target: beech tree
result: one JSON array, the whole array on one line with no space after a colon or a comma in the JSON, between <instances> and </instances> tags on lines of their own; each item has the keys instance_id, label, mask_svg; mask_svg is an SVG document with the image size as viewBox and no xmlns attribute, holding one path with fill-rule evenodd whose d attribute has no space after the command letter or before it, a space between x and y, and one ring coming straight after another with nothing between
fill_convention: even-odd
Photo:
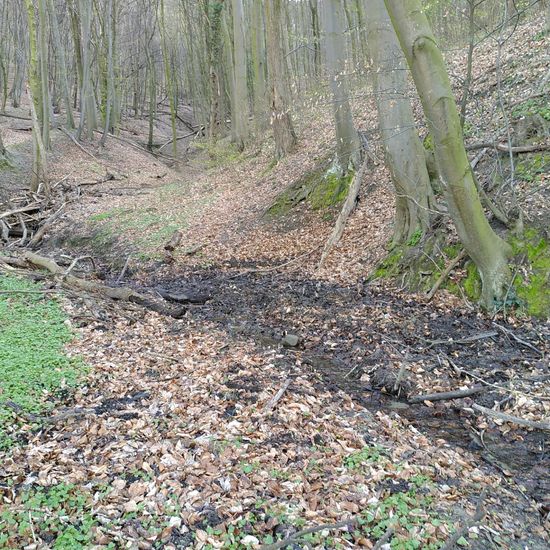
<instances>
[{"instance_id":1,"label":"beech tree","mask_svg":"<svg viewBox=\"0 0 550 550\"><path fill-rule=\"evenodd\" d=\"M433 139L437 165L449 211L460 239L479 271L482 282L482 301L489 310L494 308L495 302L503 298L510 284L510 272L507 260L511 253L511 247L493 231L484 212L476 187L473 173L465 149L459 115L442 55L419 0L384 0L412 74L424 111L430 133Z\"/></svg>"},{"instance_id":2,"label":"beech tree","mask_svg":"<svg viewBox=\"0 0 550 550\"><path fill-rule=\"evenodd\" d=\"M231 117L234 124L234 141L241 152L244 148L248 135L248 95L245 40L244 15L242 0L232 0L233 38L233 63L234 67L233 71L234 79L233 87L234 93L234 103L235 107Z\"/></svg>"},{"instance_id":3,"label":"beech tree","mask_svg":"<svg viewBox=\"0 0 550 550\"><path fill-rule=\"evenodd\" d=\"M338 171L342 174L347 173L349 169L354 170L359 167L360 159L360 147L358 135L354 125L349 100L349 91L346 73L350 64L346 50L346 44L344 38L344 15L341 0L322 0L323 8L323 19L326 41L326 59L330 85L332 91L336 133Z\"/></svg>"},{"instance_id":4,"label":"beech tree","mask_svg":"<svg viewBox=\"0 0 550 550\"><path fill-rule=\"evenodd\" d=\"M424 149L417 132L411 104L407 94L408 89L406 63L383 0L368 0L368 14L367 23L369 48L372 59L372 74L375 97L377 106L379 127L385 153L386 164L390 172L396 195L396 208L393 245L407 243L418 230L424 233L430 228L433 195L428 170L426 165Z\"/></svg>"},{"instance_id":5,"label":"beech tree","mask_svg":"<svg viewBox=\"0 0 550 550\"><path fill-rule=\"evenodd\" d=\"M284 81L284 53L281 34L281 19L282 13L281 0L265 1L265 6L267 46L267 63L269 78L271 120L276 148L275 157L279 159L292 151L296 144L297 140L289 110L289 102Z\"/></svg>"}]
</instances>

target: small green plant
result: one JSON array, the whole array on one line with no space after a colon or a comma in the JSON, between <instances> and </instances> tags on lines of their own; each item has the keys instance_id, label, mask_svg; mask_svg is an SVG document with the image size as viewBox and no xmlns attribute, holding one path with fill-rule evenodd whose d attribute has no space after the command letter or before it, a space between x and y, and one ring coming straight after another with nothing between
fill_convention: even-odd
<instances>
[{"instance_id":1,"label":"small green plant","mask_svg":"<svg viewBox=\"0 0 550 550\"><path fill-rule=\"evenodd\" d=\"M372 539L378 540L391 528L395 531L390 543L392 550L415 550L420 548L428 550L435 550L443 544L439 541L434 541L427 528L428 524L436 527L444 523L433 508L433 497L418 494L415 487L405 492L400 492L389 495L380 502L372 505L363 512L359 524L359 530Z\"/></svg>"},{"instance_id":2,"label":"small green plant","mask_svg":"<svg viewBox=\"0 0 550 550\"><path fill-rule=\"evenodd\" d=\"M417 245L420 241L422 237L423 233L421 229L419 227L413 234L410 238L407 243L407 245L412 247Z\"/></svg>"},{"instance_id":3,"label":"small green plant","mask_svg":"<svg viewBox=\"0 0 550 550\"><path fill-rule=\"evenodd\" d=\"M516 118L538 115L550 122L550 107L547 96L540 96L542 97L532 98L523 102L512 109L512 115Z\"/></svg>"},{"instance_id":4,"label":"small green plant","mask_svg":"<svg viewBox=\"0 0 550 550\"><path fill-rule=\"evenodd\" d=\"M0 450L8 448L13 445L16 422L16 413L24 415L42 413L53 406L52 398L58 397L75 386L84 371L83 365L78 361L67 357L64 353L64 347L74 336L66 323L66 316L62 311L58 303L41 294L38 286L22 279L2 275L0 279L0 350Z\"/></svg>"},{"instance_id":5,"label":"small green plant","mask_svg":"<svg viewBox=\"0 0 550 550\"><path fill-rule=\"evenodd\" d=\"M91 513L92 505L92 495L84 492L74 485L61 483L47 488L38 487L30 489L21 494L21 506L13 511L8 509L0 513L0 548L15 548L16 541L31 540L37 535L47 536L51 548L62 550L76 550L89 548L92 538L92 528L96 523Z\"/></svg>"},{"instance_id":6,"label":"small green plant","mask_svg":"<svg viewBox=\"0 0 550 550\"><path fill-rule=\"evenodd\" d=\"M357 469L366 464L377 462L387 457L387 451L381 446L376 445L374 446L366 446L360 451L348 455L344 460L345 467L349 469Z\"/></svg>"},{"instance_id":7,"label":"small green plant","mask_svg":"<svg viewBox=\"0 0 550 550\"><path fill-rule=\"evenodd\" d=\"M550 154L537 153L532 155L526 159L520 162L516 166L516 177L524 181L532 183L541 181L544 174L548 173L550 170Z\"/></svg>"}]
</instances>

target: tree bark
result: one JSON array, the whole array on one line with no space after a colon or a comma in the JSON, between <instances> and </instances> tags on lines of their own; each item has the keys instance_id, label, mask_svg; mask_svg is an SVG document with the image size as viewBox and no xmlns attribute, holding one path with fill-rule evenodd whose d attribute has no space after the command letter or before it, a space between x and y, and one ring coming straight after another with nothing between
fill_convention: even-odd
<instances>
[{"instance_id":1,"label":"tree bark","mask_svg":"<svg viewBox=\"0 0 550 550\"><path fill-rule=\"evenodd\" d=\"M280 159L293 150L296 145L297 140L289 110L288 99L284 83L284 58L280 24L282 12L281 7L281 0L271 0L265 3L268 61L268 69L270 85L271 119L276 147L275 158Z\"/></svg>"},{"instance_id":2,"label":"tree bark","mask_svg":"<svg viewBox=\"0 0 550 550\"><path fill-rule=\"evenodd\" d=\"M343 175L350 170L355 170L359 168L361 154L358 134L354 126L349 100L349 92L346 73L347 52L344 37L344 14L340 0L323 0L323 15L326 39L326 59L333 99L336 132L338 172Z\"/></svg>"},{"instance_id":3,"label":"tree bark","mask_svg":"<svg viewBox=\"0 0 550 550\"><path fill-rule=\"evenodd\" d=\"M423 106L429 129L434 142L436 160L449 210L460 239L479 271L482 279L482 301L486 308L494 309L496 303L505 296L510 282L510 272L507 260L512 248L496 235L489 224L482 207L464 145L459 115L442 55L419 0L384 0L408 63Z\"/></svg>"},{"instance_id":4,"label":"tree bark","mask_svg":"<svg viewBox=\"0 0 550 550\"><path fill-rule=\"evenodd\" d=\"M234 127L234 140L238 150L243 151L248 137L248 113L249 115L246 57L244 26L244 17L242 0L232 0L233 36L233 59L234 69L233 73L234 79L234 109L232 113L232 120Z\"/></svg>"},{"instance_id":5,"label":"tree bark","mask_svg":"<svg viewBox=\"0 0 550 550\"><path fill-rule=\"evenodd\" d=\"M391 175L396 197L396 207L395 224L392 244L397 245L407 243L419 229L424 233L429 229L431 222L431 208L433 204L433 194L425 159L424 148L418 136L411 104L407 96L407 79L406 62L383 0L369 0L367 4L369 11L367 22L368 41L374 69L372 73L380 133L384 147L386 163Z\"/></svg>"}]
</instances>

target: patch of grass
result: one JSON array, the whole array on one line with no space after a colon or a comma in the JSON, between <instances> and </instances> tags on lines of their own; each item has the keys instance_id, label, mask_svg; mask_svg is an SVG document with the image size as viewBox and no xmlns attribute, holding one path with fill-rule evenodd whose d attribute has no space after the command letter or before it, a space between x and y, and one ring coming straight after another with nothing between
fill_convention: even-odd
<instances>
[{"instance_id":1,"label":"patch of grass","mask_svg":"<svg viewBox=\"0 0 550 550\"><path fill-rule=\"evenodd\" d=\"M37 487L22 492L19 497L21 506L15 510L7 509L0 513L0 548L15 548L14 542L24 540L31 541L37 535L49 542L49 547L54 549L77 550L90 547L92 540L92 528L96 523L91 512L93 506L92 495L84 492L74 485L61 483L47 488Z\"/></svg>"},{"instance_id":2,"label":"patch of grass","mask_svg":"<svg viewBox=\"0 0 550 550\"><path fill-rule=\"evenodd\" d=\"M40 414L52 407L54 399L76 385L83 372L83 367L81 363L66 356L63 351L64 345L72 339L73 335L65 322L66 318L58 303L42 295L29 293L38 291L37 286L27 281L9 276L1 276L0 281L0 291L15 293L0 294L0 449L5 449L13 445L14 411L2 403L11 402L25 413Z\"/></svg>"},{"instance_id":3,"label":"patch of grass","mask_svg":"<svg viewBox=\"0 0 550 550\"><path fill-rule=\"evenodd\" d=\"M241 159L242 155L233 143L226 139L225 139L214 142L206 141L198 142L194 145L199 149L205 151L208 155L208 159L207 166L212 169L227 166L235 163Z\"/></svg>"}]
</instances>

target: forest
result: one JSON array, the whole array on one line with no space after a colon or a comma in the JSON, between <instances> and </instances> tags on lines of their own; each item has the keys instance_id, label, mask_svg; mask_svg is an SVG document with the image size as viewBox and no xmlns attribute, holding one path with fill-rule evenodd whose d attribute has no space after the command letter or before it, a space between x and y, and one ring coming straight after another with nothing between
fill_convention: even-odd
<instances>
[{"instance_id":1,"label":"forest","mask_svg":"<svg viewBox=\"0 0 550 550\"><path fill-rule=\"evenodd\" d=\"M546 550L550 541L550 0L0 0L0 549L195 549Z\"/></svg>"}]
</instances>

